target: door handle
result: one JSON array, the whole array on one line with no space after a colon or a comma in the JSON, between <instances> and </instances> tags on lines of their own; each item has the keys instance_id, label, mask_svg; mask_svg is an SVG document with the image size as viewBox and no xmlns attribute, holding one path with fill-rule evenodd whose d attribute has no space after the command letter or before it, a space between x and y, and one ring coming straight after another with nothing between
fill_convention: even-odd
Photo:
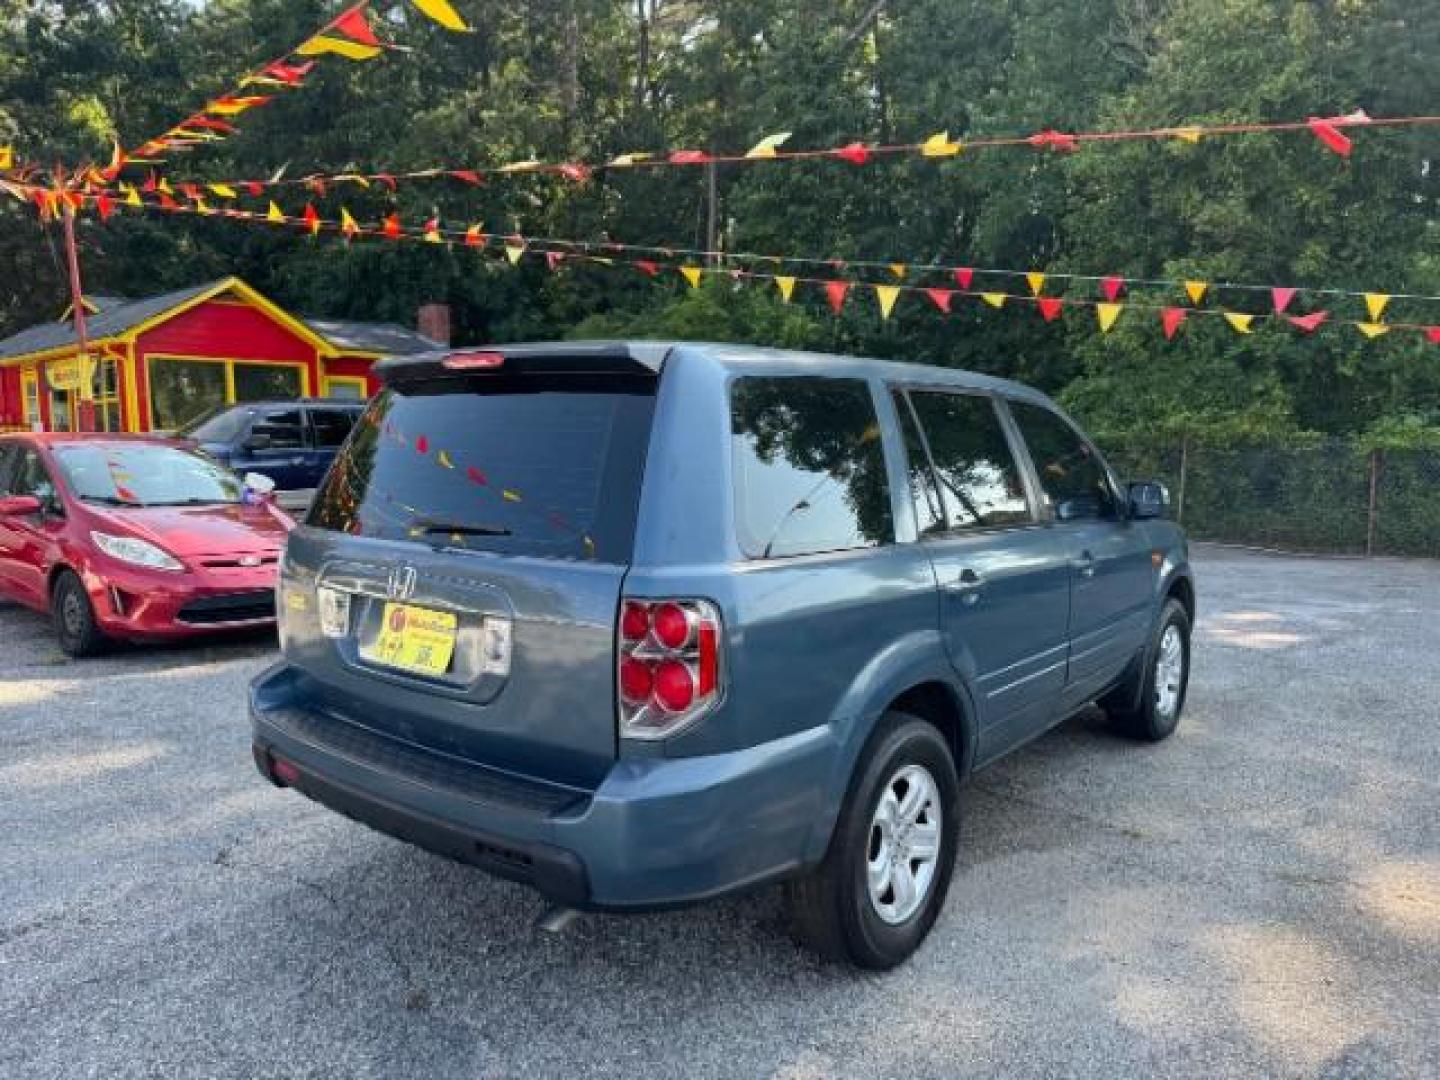
<instances>
[{"instance_id":1,"label":"door handle","mask_svg":"<svg viewBox=\"0 0 1440 1080\"><path fill-rule=\"evenodd\" d=\"M1080 557L1074 564L1079 576L1085 579L1090 579L1094 577L1095 573L1095 561L1091 553L1088 550L1083 552Z\"/></svg>"},{"instance_id":2,"label":"door handle","mask_svg":"<svg viewBox=\"0 0 1440 1080\"><path fill-rule=\"evenodd\" d=\"M957 577L947 584L947 591L959 596L961 602L967 605L974 605L980 598L980 588L983 583L983 577L973 569L964 568Z\"/></svg>"}]
</instances>

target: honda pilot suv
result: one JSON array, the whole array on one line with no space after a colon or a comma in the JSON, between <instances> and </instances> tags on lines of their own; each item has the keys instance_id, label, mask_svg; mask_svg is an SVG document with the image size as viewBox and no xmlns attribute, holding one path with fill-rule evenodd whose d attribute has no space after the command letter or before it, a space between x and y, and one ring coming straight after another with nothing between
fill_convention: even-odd
<instances>
[{"instance_id":1,"label":"honda pilot suv","mask_svg":"<svg viewBox=\"0 0 1440 1080\"><path fill-rule=\"evenodd\" d=\"M927 934L944 901L959 842L961 780L1098 699L1127 735L1157 741L1173 733L1185 702L1194 593L1184 537L1165 517L1168 496L1158 483L1119 485L1096 448L1044 395L1011 382L934 367L716 345L571 343L443 352L381 363L382 389L356 426L286 548L278 594L283 658L251 688L255 762L265 777L382 831L534 887L562 909L653 910L783 880L799 937L827 956L874 969L900 963Z\"/></svg>"}]
</instances>

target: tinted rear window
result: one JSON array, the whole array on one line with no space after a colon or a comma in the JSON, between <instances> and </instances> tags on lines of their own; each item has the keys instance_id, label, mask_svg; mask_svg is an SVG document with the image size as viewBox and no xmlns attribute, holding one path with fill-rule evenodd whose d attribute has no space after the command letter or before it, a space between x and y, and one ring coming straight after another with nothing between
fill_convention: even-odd
<instances>
[{"instance_id":1,"label":"tinted rear window","mask_svg":"<svg viewBox=\"0 0 1440 1080\"><path fill-rule=\"evenodd\" d=\"M655 381L650 378L614 378L592 383L532 377L485 381L483 394L473 380L416 391L387 390L372 401L323 483L308 518L311 526L367 536L421 542L500 553L627 563L633 546L639 488L653 411Z\"/></svg>"}]
</instances>

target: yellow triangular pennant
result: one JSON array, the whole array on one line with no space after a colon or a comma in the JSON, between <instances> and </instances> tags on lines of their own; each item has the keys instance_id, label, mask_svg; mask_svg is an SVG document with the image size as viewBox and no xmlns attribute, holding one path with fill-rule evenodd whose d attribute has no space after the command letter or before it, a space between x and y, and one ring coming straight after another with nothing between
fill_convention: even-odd
<instances>
[{"instance_id":1,"label":"yellow triangular pennant","mask_svg":"<svg viewBox=\"0 0 1440 1080\"><path fill-rule=\"evenodd\" d=\"M218 197L229 199L233 199L238 197L237 192L229 185L221 183L213 183L208 185L209 189Z\"/></svg>"},{"instance_id":2,"label":"yellow triangular pennant","mask_svg":"<svg viewBox=\"0 0 1440 1080\"><path fill-rule=\"evenodd\" d=\"M346 208L341 207L341 228L342 234L348 238L354 235L360 231L359 225L354 218Z\"/></svg>"},{"instance_id":3,"label":"yellow triangular pennant","mask_svg":"<svg viewBox=\"0 0 1440 1080\"><path fill-rule=\"evenodd\" d=\"M138 190L132 185L123 185L121 190L125 193L125 204L132 207L138 207L143 206L143 201Z\"/></svg>"},{"instance_id":4,"label":"yellow triangular pennant","mask_svg":"<svg viewBox=\"0 0 1440 1080\"><path fill-rule=\"evenodd\" d=\"M447 29L459 32L464 32L470 29L461 17L447 0L412 0L415 6L422 12Z\"/></svg>"},{"instance_id":5,"label":"yellow triangular pennant","mask_svg":"<svg viewBox=\"0 0 1440 1080\"><path fill-rule=\"evenodd\" d=\"M791 136L791 132L782 132L765 137L746 152L745 158L772 158L776 156L776 148L784 144Z\"/></svg>"},{"instance_id":6,"label":"yellow triangular pennant","mask_svg":"<svg viewBox=\"0 0 1440 1080\"><path fill-rule=\"evenodd\" d=\"M793 276L777 276L774 280L784 302L788 303L791 299L792 294L796 284L796 278Z\"/></svg>"},{"instance_id":7,"label":"yellow triangular pennant","mask_svg":"<svg viewBox=\"0 0 1440 1080\"><path fill-rule=\"evenodd\" d=\"M1203 281L1191 280L1187 280L1184 284L1185 290L1190 299L1193 304L1197 305L1201 303L1208 289L1208 283Z\"/></svg>"},{"instance_id":8,"label":"yellow triangular pennant","mask_svg":"<svg viewBox=\"0 0 1440 1080\"><path fill-rule=\"evenodd\" d=\"M902 280L905 278L908 269L906 264L897 262L889 264L890 273L896 278Z\"/></svg>"},{"instance_id":9,"label":"yellow triangular pennant","mask_svg":"<svg viewBox=\"0 0 1440 1080\"><path fill-rule=\"evenodd\" d=\"M700 284L703 272L702 267L686 265L679 268L680 273L684 276L692 288L698 288Z\"/></svg>"},{"instance_id":10,"label":"yellow triangular pennant","mask_svg":"<svg viewBox=\"0 0 1440 1080\"><path fill-rule=\"evenodd\" d=\"M14 168L14 152L12 147L8 146L0 146L0 169L10 169Z\"/></svg>"},{"instance_id":11,"label":"yellow triangular pennant","mask_svg":"<svg viewBox=\"0 0 1440 1080\"><path fill-rule=\"evenodd\" d=\"M1026 278L1033 295L1039 296L1043 290L1046 279L1046 273L1033 271L1026 274Z\"/></svg>"},{"instance_id":12,"label":"yellow triangular pennant","mask_svg":"<svg viewBox=\"0 0 1440 1080\"><path fill-rule=\"evenodd\" d=\"M1007 298L1007 294L994 292L984 292L980 294L984 302L997 309L1003 308Z\"/></svg>"},{"instance_id":13,"label":"yellow triangular pennant","mask_svg":"<svg viewBox=\"0 0 1440 1080\"><path fill-rule=\"evenodd\" d=\"M269 222L276 223L283 223L285 220L285 215L281 209L274 201L270 201L268 211L266 217Z\"/></svg>"},{"instance_id":14,"label":"yellow triangular pennant","mask_svg":"<svg viewBox=\"0 0 1440 1080\"><path fill-rule=\"evenodd\" d=\"M443 450L439 450L436 457L437 463L441 466L448 469L455 469L455 465L447 452Z\"/></svg>"},{"instance_id":15,"label":"yellow triangular pennant","mask_svg":"<svg viewBox=\"0 0 1440 1080\"><path fill-rule=\"evenodd\" d=\"M1382 335L1388 332L1392 327L1386 324L1375 322L1361 322L1355 324L1360 331L1368 338L1374 338Z\"/></svg>"},{"instance_id":16,"label":"yellow triangular pennant","mask_svg":"<svg viewBox=\"0 0 1440 1080\"><path fill-rule=\"evenodd\" d=\"M942 131L931 136L921 144L922 157L946 157L958 154L962 148L962 144L958 141L952 142L949 138L948 131Z\"/></svg>"},{"instance_id":17,"label":"yellow triangular pennant","mask_svg":"<svg viewBox=\"0 0 1440 1080\"><path fill-rule=\"evenodd\" d=\"M1097 318L1101 332L1108 332L1115 324L1122 310L1124 305L1116 303L1107 303L1103 302L1096 305Z\"/></svg>"},{"instance_id":18,"label":"yellow triangular pennant","mask_svg":"<svg viewBox=\"0 0 1440 1080\"><path fill-rule=\"evenodd\" d=\"M1254 320L1255 316L1251 314L1232 312L1225 312L1224 317L1237 333L1248 334L1252 332L1251 325Z\"/></svg>"},{"instance_id":19,"label":"yellow triangular pennant","mask_svg":"<svg viewBox=\"0 0 1440 1080\"><path fill-rule=\"evenodd\" d=\"M900 291L898 286L876 285L874 287L881 312L882 319L888 319L897 301Z\"/></svg>"},{"instance_id":20,"label":"yellow triangular pennant","mask_svg":"<svg viewBox=\"0 0 1440 1080\"><path fill-rule=\"evenodd\" d=\"M609 165L616 167L624 167L634 165L649 160L653 155L647 152L632 152L619 155L610 160Z\"/></svg>"},{"instance_id":21,"label":"yellow triangular pennant","mask_svg":"<svg viewBox=\"0 0 1440 1080\"><path fill-rule=\"evenodd\" d=\"M1371 322L1379 322L1391 298L1390 294L1366 293L1364 295Z\"/></svg>"},{"instance_id":22,"label":"yellow triangular pennant","mask_svg":"<svg viewBox=\"0 0 1440 1080\"><path fill-rule=\"evenodd\" d=\"M173 195L174 190L167 178L161 177L158 184L157 189L161 193Z\"/></svg>"},{"instance_id":23,"label":"yellow triangular pennant","mask_svg":"<svg viewBox=\"0 0 1440 1080\"><path fill-rule=\"evenodd\" d=\"M526 250L526 246L514 244L505 244L505 250L506 256L512 265L517 265Z\"/></svg>"},{"instance_id":24,"label":"yellow triangular pennant","mask_svg":"<svg viewBox=\"0 0 1440 1080\"><path fill-rule=\"evenodd\" d=\"M295 51L300 56L319 56L327 54L335 54L351 60L360 61L372 59L383 51L381 47L368 45L347 39L320 34L301 44Z\"/></svg>"},{"instance_id":25,"label":"yellow triangular pennant","mask_svg":"<svg viewBox=\"0 0 1440 1080\"><path fill-rule=\"evenodd\" d=\"M541 168L543 164L539 159L532 158L526 160L510 163L500 167L497 172L504 173L514 173L533 172Z\"/></svg>"},{"instance_id":26,"label":"yellow triangular pennant","mask_svg":"<svg viewBox=\"0 0 1440 1080\"><path fill-rule=\"evenodd\" d=\"M1200 141L1202 134L1202 129L1197 126L1188 126L1174 129L1174 135L1184 141L1194 144Z\"/></svg>"}]
</instances>

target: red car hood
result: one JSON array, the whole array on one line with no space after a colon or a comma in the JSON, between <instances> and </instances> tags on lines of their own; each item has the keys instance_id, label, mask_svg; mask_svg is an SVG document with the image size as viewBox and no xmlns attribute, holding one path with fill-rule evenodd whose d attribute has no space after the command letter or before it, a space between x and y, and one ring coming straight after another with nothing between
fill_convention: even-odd
<instances>
[{"instance_id":1,"label":"red car hood","mask_svg":"<svg viewBox=\"0 0 1440 1080\"><path fill-rule=\"evenodd\" d=\"M128 533L150 541L177 556L188 556L272 552L283 546L287 535L295 523L284 512L268 504L255 505L230 505L94 510L99 523L111 521Z\"/></svg>"}]
</instances>

